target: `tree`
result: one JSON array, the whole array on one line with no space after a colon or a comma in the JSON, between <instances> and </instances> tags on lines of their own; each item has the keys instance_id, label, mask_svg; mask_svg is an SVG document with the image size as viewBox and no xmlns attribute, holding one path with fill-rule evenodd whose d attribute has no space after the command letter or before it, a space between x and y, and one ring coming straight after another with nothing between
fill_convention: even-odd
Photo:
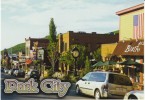
<instances>
[{"instance_id":1,"label":"tree","mask_svg":"<svg viewBox=\"0 0 145 100\"><path fill-rule=\"evenodd\" d=\"M60 60L59 58L60 62L61 62L66 64L70 66L73 64L74 64L74 57L73 59L70 49L69 51L63 52L60 56Z\"/></svg>"},{"instance_id":2,"label":"tree","mask_svg":"<svg viewBox=\"0 0 145 100\"><path fill-rule=\"evenodd\" d=\"M4 49L4 57L8 57L8 50L6 49Z\"/></svg>"},{"instance_id":3,"label":"tree","mask_svg":"<svg viewBox=\"0 0 145 100\"><path fill-rule=\"evenodd\" d=\"M94 60L101 61L102 61L101 50L101 48L98 48L97 50L93 52L93 57L96 59Z\"/></svg>"},{"instance_id":4,"label":"tree","mask_svg":"<svg viewBox=\"0 0 145 100\"><path fill-rule=\"evenodd\" d=\"M85 74L91 71L91 67L90 69L91 65L91 61L90 63L88 56L86 56L85 65Z\"/></svg>"},{"instance_id":5,"label":"tree","mask_svg":"<svg viewBox=\"0 0 145 100\"><path fill-rule=\"evenodd\" d=\"M61 60L59 61L68 65L70 66L68 67L72 67L69 69L73 69L74 65L74 63L75 59L73 58L72 53L71 53L73 48L76 47L79 49L80 53L78 58L77 59L77 69L78 69L84 66L85 57L86 53L86 47L81 45L71 45L70 50L68 51L64 51L61 55L59 60Z\"/></svg>"},{"instance_id":6,"label":"tree","mask_svg":"<svg viewBox=\"0 0 145 100\"><path fill-rule=\"evenodd\" d=\"M55 67L56 63L57 62L59 58L58 47L58 43L54 42L50 42L48 46L48 58L50 62L52 67L52 71L54 72L55 71Z\"/></svg>"},{"instance_id":7,"label":"tree","mask_svg":"<svg viewBox=\"0 0 145 100\"><path fill-rule=\"evenodd\" d=\"M56 42L56 28L53 18L51 18L49 26L49 35L50 33L49 40L52 42Z\"/></svg>"}]
</instances>

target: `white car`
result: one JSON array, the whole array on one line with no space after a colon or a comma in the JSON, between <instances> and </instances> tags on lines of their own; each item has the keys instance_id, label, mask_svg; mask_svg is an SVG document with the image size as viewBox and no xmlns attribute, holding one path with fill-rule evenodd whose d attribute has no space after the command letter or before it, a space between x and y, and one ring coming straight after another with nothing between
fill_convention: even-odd
<instances>
[{"instance_id":1,"label":"white car","mask_svg":"<svg viewBox=\"0 0 145 100\"><path fill-rule=\"evenodd\" d=\"M10 75L12 74L12 70L11 68L8 72L9 76Z\"/></svg>"},{"instance_id":2,"label":"white car","mask_svg":"<svg viewBox=\"0 0 145 100\"><path fill-rule=\"evenodd\" d=\"M79 94L81 93L95 97L97 99L99 99L103 97L108 98L108 97L113 98L120 98L122 99L126 93L132 90L133 90L132 84L131 81L128 76L122 74L110 72L103 72L100 71L96 72L90 72L87 74L81 79L76 83L76 93Z\"/></svg>"},{"instance_id":3,"label":"white car","mask_svg":"<svg viewBox=\"0 0 145 100\"><path fill-rule=\"evenodd\" d=\"M9 72L9 69L4 69L4 72L7 73Z\"/></svg>"},{"instance_id":4,"label":"white car","mask_svg":"<svg viewBox=\"0 0 145 100\"><path fill-rule=\"evenodd\" d=\"M135 91L131 91L125 94L127 95L124 96L124 100L133 99L140 100L144 100L144 91L141 91L137 90Z\"/></svg>"},{"instance_id":5,"label":"white car","mask_svg":"<svg viewBox=\"0 0 145 100\"><path fill-rule=\"evenodd\" d=\"M18 75L18 70L19 72L18 68L16 71L15 69L13 75L16 76Z\"/></svg>"}]
</instances>

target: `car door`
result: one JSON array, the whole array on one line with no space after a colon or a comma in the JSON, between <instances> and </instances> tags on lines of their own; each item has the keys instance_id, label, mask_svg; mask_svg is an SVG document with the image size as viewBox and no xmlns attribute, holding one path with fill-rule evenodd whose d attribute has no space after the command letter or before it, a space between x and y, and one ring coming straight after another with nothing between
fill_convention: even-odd
<instances>
[{"instance_id":1,"label":"car door","mask_svg":"<svg viewBox=\"0 0 145 100\"><path fill-rule=\"evenodd\" d=\"M126 93L131 91L132 89L133 91L132 83L130 79L129 78L129 77L123 75L122 78L122 95L125 95Z\"/></svg>"},{"instance_id":2,"label":"car door","mask_svg":"<svg viewBox=\"0 0 145 100\"><path fill-rule=\"evenodd\" d=\"M92 95L93 89L94 91L95 86L94 86L96 82L95 80L95 76L93 75L96 73L91 73L91 74L88 80L85 84L86 84L86 94L88 95Z\"/></svg>"},{"instance_id":3,"label":"car door","mask_svg":"<svg viewBox=\"0 0 145 100\"><path fill-rule=\"evenodd\" d=\"M98 72L94 72L92 73L91 74L89 78L87 83L86 88L89 88L87 90L87 94L93 96L94 96L94 91L96 88L99 89L100 93L101 91L102 86L106 80L106 78L107 74L105 73Z\"/></svg>"},{"instance_id":4,"label":"car door","mask_svg":"<svg viewBox=\"0 0 145 100\"><path fill-rule=\"evenodd\" d=\"M109 81L108 86L108 90L109 94L114 95L121 95L122 93L121 89L122 89L121 81L122 81L119 75L110 73L109 76L108 80L109 78L108 83Z\"/></svg>"},{"instance_id":5,"label":"car door","mask_svg":"<svg viewBox=\"0 0 145 100\"><path fill-rule=\"evenodd\" d=\"M86 86L87 88L87 83L89 78L91 74L92 73L89 73L85 75L81 80L81 81L79 85L81 92L85 94L87 93L87 89Z\"/></svg>"}]
</instances>

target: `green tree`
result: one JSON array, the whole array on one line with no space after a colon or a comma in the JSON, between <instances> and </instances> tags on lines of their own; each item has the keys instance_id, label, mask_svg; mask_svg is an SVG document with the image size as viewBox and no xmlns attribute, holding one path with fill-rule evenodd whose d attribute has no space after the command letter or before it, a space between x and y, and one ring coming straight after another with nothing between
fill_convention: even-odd
<instances>
[{"instance_id":1,"label":"green tree","mask_svg":"<svg viewBox=\"0 0 145 100\"><path fill-rule=\"evenodd\" d=\"M73 64L74 64L74 57L73 59L70 49L69 51L63 52L60 56L60 60L59 58L60 62L61 62L66 64L70 66Z\"/></svg>"},{"instance_id":2,"label":"green tree","mask_svg":"<svg viewBox=\"0 0 145 100\"><path fill-rule=\"evenodd\" d=\"M101 50L101 48L98 48L97 50L93 52L93 57L96 59L94 60L101 61L102 61Z\"/></svg>"},{"instance_id":3,"label":"green tree","mask_svg":"<svg viewBox=\"0 0 145 100\"><path fill-rule=\"evenodd\" d=\"M51 18L49 26L49 35L50 33L49 40L52 42L56 42L56 28L53 18Z\"/></svg>"},{"instance_id":4,"label":"green tree","mask_svg":"<svg viewBox=\"0 0 145 100\"><path fill-rule=\"evenodd\" d=\"M55 71L55 67L56 63L57 62L59 58L58 47L58 43L54 42L50 42L48 46L48 58L50 62L52 67L52 71L54 72Z\"/></svg>"},{"instance_id":5,"label":"green tree","mask_svg":"<svg viewBox=\"0 0 145 100\"><path fill-rule=\"evenodd\" d=\"M75 47L77 47L80 53L78 58L77 59L77 68L78 70L80 67L82 70L80 74L80 69L78 73L80 77L81 75L81 78L84 74L84 69L82 69L82 67L86 66L85 65L85 61L86 57L85 59L86 53L86 47L82 45L80 45L74 44L76 45L71 45L69 50L68 51L64 51L61 55L59 61L62 63L66 63L64 64L69 65L69 69L72 70L74 70L75 59L73 58L72 53L72 49ZM79 77L74 76L74 74L67 73L69 74L65 75L65 78L63 79L70 80L72 82L76 82L77 81Z\"/></svg>"},{"instance_id":6,"label":"green tree","mask_svg":"<svg viewBox=\"0 0 145 100\"><path fill-rule=\"evenodd\" d=\"M6 49L4 49L4 55L5 57L8 56L8 50Z\"/></svg>"},{"instance_id":7,"label":"green tree","mask_svg":"<svg viewBox=\"0 0 145 100\"><path fill-rule=\"evenodd\" d=\"M74 67L74 59L72 55L72 53L71 53L73 48L76 47L79 49L80 53L78 58L77 59L77 68L79 65L80 68L84 66L85 57L86 51L86 50L85 46L79 45L71 45L70 50L68 51L63 52L60 57L60 62L64 63L70 66L70 67ZM74 68L69 68L72 69Z\"/></svg>"},{"instance_id":8,"label":"green tree","mask_svg":"<svg viewBox=\"0 0 145 100\"><path fill-rule=\"evenodd\" d=\"M91 61L90 63L88 56L86 56L85 65L85 74L91 71L91 67L90 69L91 65Z\"/></svg>"}]
</instances>

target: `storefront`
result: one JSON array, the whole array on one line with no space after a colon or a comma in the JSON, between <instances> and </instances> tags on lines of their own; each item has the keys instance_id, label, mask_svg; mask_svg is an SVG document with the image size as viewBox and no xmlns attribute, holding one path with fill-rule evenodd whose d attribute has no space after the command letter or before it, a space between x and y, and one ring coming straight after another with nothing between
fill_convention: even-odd
<instances>
[{"instance_id":1,"label":"storefront","mask_svg":"<svg viewBox=\"0 0 145 100\"><path fill-rule=\"evenodd\" d=\"M133 65L129 66L130 65L125 65L126 68L128 68L127 73L128 71L131 72L127 75L130 75L128 76L132 78L132 82L140 82L138 83L143 84L143 79L144 67L143 63L144 65L144 41L143 39L141 40L130 40L122 41L118 42L118 43L113 53L113 55L120 56L123 58L124 58L124 60L130 59L141 64L137 65Z\"/></svg>"}]
</instances>

